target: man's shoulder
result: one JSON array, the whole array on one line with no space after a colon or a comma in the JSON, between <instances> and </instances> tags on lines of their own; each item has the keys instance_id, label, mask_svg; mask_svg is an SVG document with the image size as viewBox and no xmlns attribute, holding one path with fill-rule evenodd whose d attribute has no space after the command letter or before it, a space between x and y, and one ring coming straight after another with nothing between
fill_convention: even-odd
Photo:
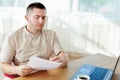
<instances>
[{"instance_id":1,"label":"man's shoulder","mask_svg":"<svg viewBox=\"0 0 120 80\"><path fill-rule=\"evenodd\" d=\"M23 32L24 28L24 26L20 28L18 28L18 29L11 32L8 36L12 36L10 37L21 34Z\"/></svg>"}]
</instances>

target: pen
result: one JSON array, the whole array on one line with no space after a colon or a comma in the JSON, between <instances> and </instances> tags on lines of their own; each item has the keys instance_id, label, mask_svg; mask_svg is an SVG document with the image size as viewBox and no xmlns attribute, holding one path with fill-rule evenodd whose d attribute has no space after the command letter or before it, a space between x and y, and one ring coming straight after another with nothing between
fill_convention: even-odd
<instances>
[{"instance_id":1,"label":"pen","mask_svg":"<svg viewBox=\"0 0 120 80\"><path fill-rule=\"evenodd\" d=\"M58 56L62 51L58 51L60 52L56 55Z\"/></svg>"}]
</instances>

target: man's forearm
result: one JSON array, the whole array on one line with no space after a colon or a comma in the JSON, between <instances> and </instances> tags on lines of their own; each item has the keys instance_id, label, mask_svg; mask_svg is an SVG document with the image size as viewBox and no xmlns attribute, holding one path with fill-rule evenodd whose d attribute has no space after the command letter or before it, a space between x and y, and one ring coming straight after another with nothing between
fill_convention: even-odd
<instances>
[{"instance_id":1,"label":"man's forearm","mask_svg":"<svg viewBox=\"0 0 120 80\"><path fill-rule=\"evenodd\" d=\"M5 74L6 73L10 75L17 74L17 68L16 70L17 66L14 66L10 64L1 62L1 64L0 62L2 70Z\"/></svg>"}]
</instances>

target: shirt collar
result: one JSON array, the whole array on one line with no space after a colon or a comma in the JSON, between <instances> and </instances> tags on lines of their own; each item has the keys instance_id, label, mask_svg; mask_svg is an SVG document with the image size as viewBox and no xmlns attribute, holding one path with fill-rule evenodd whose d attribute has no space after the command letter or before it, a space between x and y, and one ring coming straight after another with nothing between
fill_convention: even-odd
<instances>
[{"instance_id":1,"label":"shirt collar","mask_svg":"<svg viewBox=\"0 0 120 80\"><path fill-rule=\"evenodd\" d=\"M43 32L41 31L37 32L39 33L33 34L28 31L27 31L26 27L28 26L25 26L24 29L25 34L28 38L28 36L32 38L37 37Z\"/></svg>"}]
</instances>

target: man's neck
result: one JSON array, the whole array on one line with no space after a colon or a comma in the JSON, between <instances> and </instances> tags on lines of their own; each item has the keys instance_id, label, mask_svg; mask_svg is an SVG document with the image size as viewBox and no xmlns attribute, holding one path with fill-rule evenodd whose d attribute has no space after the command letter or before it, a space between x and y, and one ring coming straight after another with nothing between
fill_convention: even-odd
<instances>
[{"instance_id":1,"label":"man's neck","mask_svg":"<svg viewBox=\"0 0 120 80\"><path fill-rule=\"evenodd\" d=\"M33 34L36 34L41 31L36 31L32 29L27 25L26 28L27 31Z\"/></svg>"}]
</instances>

